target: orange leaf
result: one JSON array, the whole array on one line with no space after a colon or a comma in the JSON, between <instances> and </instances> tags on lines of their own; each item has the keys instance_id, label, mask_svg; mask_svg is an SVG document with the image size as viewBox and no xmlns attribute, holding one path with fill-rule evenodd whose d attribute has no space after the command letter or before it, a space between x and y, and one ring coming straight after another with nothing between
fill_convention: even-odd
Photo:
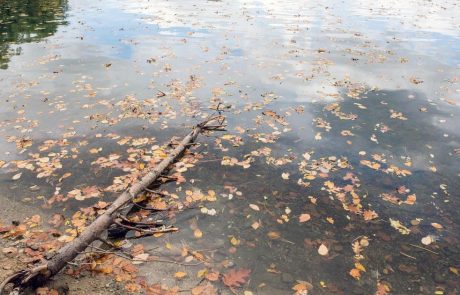
<instances>
[{"instance_id":1,"label":"orange leaf","mask_svg":"<svg viewBox=\"0 0 460 295\"><path fill-rule=\"evenodd\" d=\"M299 222L301 222L301 223L309 221L311 218L310 214L304 213L306 214L301 214L299 217Z\"/></svg>"},{"instance_id":2,"label":"orange leaf","mask_svg":"<svg viewBox=\"0 0 460 295\"><path fill-rule=\"evenodd\" d=\"M361 275L361 273L359 269L353 268L354 269L350 270L349 274L354 278L358 280L360 279Z\"/></svg>"},{"instance_id":3,"label":"orange leaf","mask_svg":"<svg viewBox=\"0 0 460 295\"><path fill-rule=\"evenodd\" d=\"M206 276L205 276L207 280L212 281L217 281L219 278L219 273L213 272L206 274Z\"/></svg>"}]
</instances>

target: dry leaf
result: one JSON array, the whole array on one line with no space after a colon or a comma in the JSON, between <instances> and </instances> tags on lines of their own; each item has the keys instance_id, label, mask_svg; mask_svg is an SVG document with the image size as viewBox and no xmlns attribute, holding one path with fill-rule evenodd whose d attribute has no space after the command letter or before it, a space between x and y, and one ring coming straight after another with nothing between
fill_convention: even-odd
<instances>
[{"instance_id":1,"label":"dry leaf","mask_svg":"<svg viewBox=\"0 0 460 295\"><path fill-rule=\"evenodd\" d=\"M410 229L409 229L400 223L400 221L396 220L394 220L390 218L389 220L392 227L396 229L402 234L406 235L410 233Z\"/></svg>"},{"instance_id":2,"label":"dry leaf","mask_svg":"<svg viewBox=\"0 0 460 295\"><path fill-rule=\"evenodd\" d=\"M201 238L203 235L202 231L199 229L195 229L194 232L194 236L197 238Z\"/></svg>"},{"instance_id":3,"label":"dry leaf","mask_svg":"<svg viewBox=\"0 0 460 295\"><path fill-rule=\"evenodd\" d=\"M275 231L272 231L267 234L267 235L270 239L274 240L280 238L280 233Z\"/></svg>"},{"instance_id":4,"label":"dry leaf","mask_svg":"<svg viewBox=\"0 0 460 295\"><path fill-rule=\"evenodd\" d=\"M228 273L223 276L223 282L226 286L231 287L239 287L243 284L246 283L246 280L249 275L251 271L247 269L242 268L237 270L235 269L230 270Z\"/></svg>"},{"instance_id":5,"label":"dry leaf","mask_svg":"<svg viewBox=\"0 0 460 295\"><path fill-rule=\"evenodd\" d=\"M328 255L329 251L327 247L323 244L321 244L318 249L318 253L323 256L324 256Z\"/></svg>"},{"instance_id":6,"label":"dry leaf","mask_svg":"<svg viewBox=\"0 0 460 295\"><path fill-rule=\"evenodd\" d=\"M23 173L17 173L19 174L15 174L12 178L12 180L17 180L21 178L22 174Z\"/></svg>"},{"instance_id":7,"label":"dry leaf","mask_svg":"<svg viewBox=\"0 0 460 295\"><path fill-rule=\"evenodd\" d=\"M249 207L254 210L256 211L260 211L260 209L258 205L253 204L249 204Z\"/></svg>"},{"instance_id":8,"label":"dry leaf","mask_svg":"<svg viewBox=\"0 0 460 295\"><path fill-rule=\"evenodd\" d=\"M207 280L212 281L217 281L219 279L219 275L221 274L214 272L213 272L206 274L205 277Z\"/></svg>"},{"instance_id":9,"label":"dry leaf","mask_svg":"<svg viewBox=\"0 0 460 295\"><path fill-rule=\"evenodd\" d=\"M176 272L174 275L175 278L180 279L181 279L187 276L187 273L179 271L180 272Z\"/></svg>"},{"instance_id":10,"label":"dry leaf","mask_svg":"<svg viewBox=\"0 0 460 295\"><path fill-rule=\"evenodd\" d=\"M208 285L201 286L197 286L192 289L191 292L192 295L212 295L217 294L217 289L216 291L215 287L210 284L206 284Z\"/></svg>"},{"instance_id":11,"label":"dry leaf","mask_svg":"<svg viewBox=\"0 0 460 295\"><path fill-rule=\"evenodd\" d=\"M429 245L434 242L434 240L432 236L430 235L427 236L422 238L421 240L422 244L427 245Z\"/></svg>"},{"instance_id":12,"label":"dry leaf","mask_svg":"<svg viewBox=\"0 0 460 295\"><path fill-rule=\"evenodd\" d=\"M443 229L443 226L441 224L437 223L431 223L432 226L437 229Z\"/></svg>"},{"instance_id":13,"label":"dry leaf","mask_svg":"<svg viewBox=\"0 0 460 295\"><path fill-rule=\"evenodd\" d=\"M303 215L302 213L299 217L299 222L301 222L301 223L309 221L311 218L310 214L304 213Z\"/></svg>"}]
</instances>

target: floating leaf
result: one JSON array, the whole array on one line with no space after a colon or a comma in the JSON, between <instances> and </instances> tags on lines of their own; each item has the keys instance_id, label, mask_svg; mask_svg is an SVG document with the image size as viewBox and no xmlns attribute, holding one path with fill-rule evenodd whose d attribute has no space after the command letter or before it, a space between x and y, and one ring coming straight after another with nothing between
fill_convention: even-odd
<instances>
[{"instance_id":1,"label":"floating leaf","mask_svg":"<svg viewBox=\"0 0 460 295\"><path fill-rule=\"evenodd\" d=\"M230 240L230 243L234 246L238 246L240 243L240 241L234 237L232 236Z\"/></svg>"},{"instance_id":2,"label":"floating leaf","mask_svg":"<svg viewBox=\"0 0 460 295\"><path fill-rule=\"evenodd\" d=\"M197 238L201 238L203 235L202 231L199 229L195 229L194 232L194 236Z\"/></svg>"},{"instance_id":3,"label":"floating leaf","mask_svg":"<svg viewBox=\"0 0 460 295\"><path fill-rule=\"evenodd\" d=\"M249 204L249 207L254 210L256 211L260 211L260 209L258 205L254 204Z\"/></svg>"},{"instance_id":4,"label":"floating leaf","mask_svg":"<svg viewBox=\"0 0 460 295\"><path fill-rule=\"evenodd\" d=\"M246 283L246 280L249 275L251 271L247 269L242 268L237 270L235 269L230 270L228 273L224 274L223 278L223 282L226 286L231 287L239 287L243 284Z\"/></svg>"},{"instance_id":5,"label":"floating leaf","mask_svg":"<svg viewBox=\"0 0 460 295\"><path fill-rule=\"evenodd\" d=\"M434 240L432 236L430 235L427 236L422 238L421 240L422 244L427 245L429 245L434 242Z\"/></svg>"},{"instance_id":6,"label":"floating leaf","mask_svg":"<svg viewBox=\"0 0 460 295\"><path fill-rule=\"evenodd\" d=\"M250 226L255 230L256 230L260 227L260 223L259 222L255 222Z\"/></svg>"},{"instance_id":7,"label":"floating leaf","mask_svg":"<svg viewBox=\"0 0 460 295\"><path fill-rule=\"evenodd\" d=\"M180 279L181 279L187 276L187 273L179 271L180 272L176 272L174 275L175 278Z\"/></svg>"},{"instance_id":8,"label":"floating leaf","mask_svg":"<svg viewBox=\"0 0 460 295\"><path fill-rule=\"evenodd\" d=\"M301 222L301 223L309 221L311 218L310 214L304 213L303 215L302 213L299 217L299 222Z\"/></svg>"},{"instance_id":9,"label":"floating leaf","mask_svg":"<svg viewBox=\"0 0 460 295\"><path fill-rule=\"evenodd\" d=\"M212 272L207 274L206 273L205 277L207 280L212 281L217 281L219 278L220 274L217 272Z\"/></svg>"},{"instance_id":10,"label":"floating leaf","mask_svg":"<svg viewBox=\"0 0 460 295\"><path fill-rule=\"evenodd\" d=\"M280 237L280 233L276 231L272 231L268 233L267 236L271 239L273 240L281 238Z\"/></svg>"},{"instance_id":11,"label":"floating leaf","mask_svg":"<svg viewBox=\"0 0 460 295\"><path fill-rule=\"evenodd\" d=\"M410 233L410 229L409 229L402 224L401 223L400 221L396 220L394 220L390 218L389 220L392 227L396 229L402 234L406 235Z\"/></svg>"},{"instance_id":12,"label":"floating leaf","mask_svg":"<svg viewBox=\"0 0 460 295\"><path fill-rule=\"evenodd\" d=\"M23 173L17 173L19 174L15 174L12 178L12 180L17 180L21 178L22 174Z\"/></svg>"},{"instance_id":13,"label":"floating leaf","mask_svg":"<svg viewBox=\"0 0 460 295\"><path fill-rule=\"evenodd\" d=\"M431 223L432 226L437 229L443 229L443 226L441 224L437 223Z\"/></svg>"},{"instance_id":14,"label":"floating leaf","mask_svg":"<svg viewBox=\"0 0 460 295\"><path fill-rule=\"evenodd\" d=\"M328 255L329 251L329 250L326 245L322 244L321 244L318 249L318 253L323 256L324 256Z\"/></svg>"}]
</instances>

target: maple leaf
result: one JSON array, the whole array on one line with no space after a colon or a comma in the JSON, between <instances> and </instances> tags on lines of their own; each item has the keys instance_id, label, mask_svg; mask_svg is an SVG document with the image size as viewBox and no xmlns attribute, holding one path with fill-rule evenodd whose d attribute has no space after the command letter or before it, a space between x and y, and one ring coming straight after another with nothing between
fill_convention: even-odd
<instances>
[{"instance_id":1,"label":"maple leaf","mask_svg":"<svg viewBox=\"0 0 460 295\"><path fill-rule=\"evenodd\" d=\"M390 288L387 284L382 282L378 282L377 285L377 289L375 294L378 295L385 295L389 294L390 290Z\"/></svg>"},{"instance_id":2,"label":"maple leaf","mask_svg":"<svg viewBox=\"0 0 460 295\"><path fill-rule=\"evenodd\" d=\"M223 276L223 282L226 286L231 287L239 287L243 284L246 283L246 280L249 275L251 271L247 269L242 268L238 270L231 270Z\"/></svg>"}]
</instances>

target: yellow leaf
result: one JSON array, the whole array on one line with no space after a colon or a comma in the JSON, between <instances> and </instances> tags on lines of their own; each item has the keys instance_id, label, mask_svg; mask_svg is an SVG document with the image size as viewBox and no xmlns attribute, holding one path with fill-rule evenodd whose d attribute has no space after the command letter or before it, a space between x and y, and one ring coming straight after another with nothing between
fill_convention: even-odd
<instances>
[{"instance_id":1,"label":"yellow leaf","mask_svg":"<svg viewBox=\"0 0 460 295\"><path fill-rule=\"evenodd\" d=\"M230 243L234 246L238 246L240 243L240 241L234 237L232 236L231 240L230 238Z\"/></svg>"},{"instance_id":2,"label":"yellow leaf","mask_svg":"<svg viewBox=\"0 0 460 295\"><path fill-rule=\"evenodd\" d=\"M203 235L202 231L199 229L195 229L194 232L194 236L197 238L201 238Z\"/></svg>"},{"instance_id":3,"label":"yellow leaf","mask_svg":"<svg viewBox=\"0 0 460 295\"><path fill-rule=\"evenodd\" d=\"M390 218L389 220L392 227L396 229L402 234L406 235L410 233L410 229L409 229L400 223L400 221L396 220L394 220Z\"/></svg>"},{"instance_id":4,"label":"yellow leaf","mask_svg":"<svg viewBox=\"0 0 460 295\"><path fill-rule=\"evenodd\" d=\"M355 268L361 271L366 272L366 269L365 268L361 263L357 262L355 264Z\"/></svg>"},{"instance_id":5,"label":"yellow leaf","mask_svg":"<svg viewBox=\"0 0 460 295\"><path fill-rule=\"evenodd\" d=\"M208 270L209 269L204 268L206 269L199 270L197 273L197 277L199 278L203 277L207 274Z\"/></svg>"}]
</instances>

